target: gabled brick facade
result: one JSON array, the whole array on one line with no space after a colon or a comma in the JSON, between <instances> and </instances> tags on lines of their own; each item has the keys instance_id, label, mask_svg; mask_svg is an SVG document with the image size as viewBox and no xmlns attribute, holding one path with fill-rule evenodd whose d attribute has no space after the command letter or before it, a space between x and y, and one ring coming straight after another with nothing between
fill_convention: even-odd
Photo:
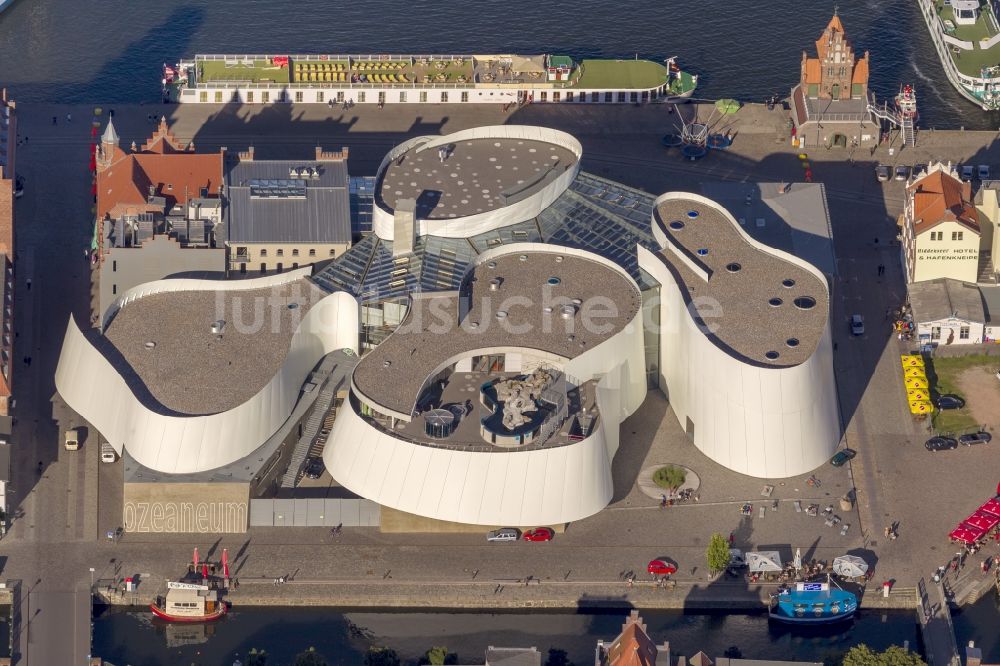
<instances>
[{"instance_id":1,"label":"gabled brick facade","mask_svg":"<svg viewBox=\"0 0 1000 666\"><path fill-rule=\"evenodd\" d=\"M863 57L856 60L853 48L847 38L840 17L835 14L816 43L817 58L809 58L805 51L802 55L800 77L800 84L805 95L810 98L835 100L866 99L869 73L869 54L866 50Z\"/></svg>"}]
</instances>

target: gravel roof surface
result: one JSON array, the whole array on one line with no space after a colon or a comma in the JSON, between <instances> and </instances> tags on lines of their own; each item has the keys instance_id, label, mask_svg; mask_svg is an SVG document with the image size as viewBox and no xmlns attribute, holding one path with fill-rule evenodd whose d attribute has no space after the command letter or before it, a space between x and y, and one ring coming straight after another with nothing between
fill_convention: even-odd
<instances>
[{"instance_id":1,"label":"gravel roof surface","mask_svg":"<svg viewBox=\"0 0 1000 666\"><path fill-rule=\"evenodd\" d=\"M396 412L411 414L425 380L449 357L469 351L494 347L537 349L572 359L613 336L634 318L640 307L640 294L628 277L604 265L582 257L559 254L556 250L502 256L478 266L462 286L471 290L471 305L462 327L458 325L459 298L455 292L414 299L406 318L395 332L360 361L354 372L354 383L360 392L376 403ZM581 300L571 320L561 319L560 308L574 299ZM489 290L493 277L503 280L496 291ZM559 284L550 287L547 283L548 278L558 278ZM508 313L502 322L497 315L502 311Z\"/></svg>"},{"instance_id":2,"label":"gravel roof surface","mask_svg":"<svg viewBox=\"0 0 1000 666\"><path fill-rule=\"evenodd\" d=\"M505 206L503 192L509 197L523 198L541 189L548 181L547 175L558 175L574 164L577 158L570 150L550 143L525 139L490 138L465 140L450 144L454 148L445 160L441 161L438 148L422 149L416 146L389 164L376 188L377 202L393 211L399 199L411 198L417 200L417 217L423 219L443 219L470 216Z\"/></svg>"},{"instance_id":3,"label":"gravel roof surface","mask_svg":"<svg viewBox=\"0 0 1000 666\"><path fill-rule=\"evenodd\" d=\"M707 283L669 250L662 250L660 255L688 289L686 301L696 298L705 323L716 328L709 336L730 352L752 363L780 367L797 365L808 359L816 348L829 318L829 297L826 283L800 266L754 247L721 211L696 201L672 200L661 203L655 210L657 220L669 239L697 264L702 265L710 275ZM696 218L688 214L697 211Z\"/></svg>"},{"instance_id":4,"label":"gravel roof surface","mask_svg":"<svg viewBox=\"0 0 1000 666\"><path fill-rule=\"evenodd\" d=\"M279 287L240 291L196 291L153 294L130 303L117 313L105 333L107 355L144 400L151 399L169 411L183 414L211 414L231 409L249 399L271 380L286 357L291 337L304 315L324 294L309 281L301 279ZM212 323L221 319L226 321L221 339L210 332ZM151 349L147 342L156 343Z\"/></svg>"}]
</instances>

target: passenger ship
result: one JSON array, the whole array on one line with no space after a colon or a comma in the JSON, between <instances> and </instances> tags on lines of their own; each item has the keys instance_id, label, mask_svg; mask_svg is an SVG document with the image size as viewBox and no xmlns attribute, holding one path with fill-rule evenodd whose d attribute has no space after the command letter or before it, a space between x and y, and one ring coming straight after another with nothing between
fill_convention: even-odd
<instances>
[{"instance_id":1,"label":"passenger ship","mask_svg":"<svg viewBox=\"0 0 1000 666\"><path fill-rule=\"evenodd\" d=\"M831 588L830 583L818 582L797 582L795 589L785 589L776 595L772 595L769 610L769 618L782 622L796 624L822 624L836 622L851 618L857 610L857 597L852 593L839 588Z\"/></svg>"},{"instance_id":2,"label":"passenger ship","mask_svg":"<svg viewBox=\"0 0 1000 666\"><path fill-rule=\"evenodd\" d=\"M533 103L635 103L678 100L691 97L697 85L697 76L679 69L674 56L662 64L648 60L576 60L564 55L263 55L199 55L172 65L164 65L162 81L164 102L261 104L312 103L335 105L417 103L496 103L506 105Z\"/></svg>"}]
</instances>

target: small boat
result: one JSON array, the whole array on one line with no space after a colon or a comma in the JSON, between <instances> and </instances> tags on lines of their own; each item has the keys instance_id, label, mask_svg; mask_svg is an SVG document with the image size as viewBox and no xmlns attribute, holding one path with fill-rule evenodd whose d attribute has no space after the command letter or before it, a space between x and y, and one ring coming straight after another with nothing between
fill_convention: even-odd
<instances>
[{"instance_id":1,"label":"small boat","mask_svg":"<svg viewBox=\"0 0 1000 666\"><path fill-rule=\"evenodd\" d=\"M818 582L798 582L795 587L782 590L778 595L772 595L769 610L769 618L782 622L794 624L820 624L836 622L851 618L857 610L857 597L852 593L839 588L831 588L830 583Z\"/></svg>"},{"instance_id":2,"label":"small boat","mask_svg":"<svg viewBox=\"0 0 1000 666\"><path fill-rule=\"evenodd\" d=\"M228 610L228 604L218 598L218 591L204 584L168 581L167 585L168 589L166 598L158 598L156 602L150 604L150 609L155 616L169 622L178 622L191 623L212 621L221 618Z\"/></svg>"}]
</instances>

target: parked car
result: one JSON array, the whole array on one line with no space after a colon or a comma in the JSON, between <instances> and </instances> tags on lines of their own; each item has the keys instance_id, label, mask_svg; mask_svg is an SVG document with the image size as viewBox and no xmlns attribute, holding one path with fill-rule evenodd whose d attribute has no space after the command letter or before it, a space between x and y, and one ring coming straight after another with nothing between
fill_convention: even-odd
<instances>
[{"instance_id":1,"label":"parked car","mask_svg":"<svg viewBox=\"0 0 1000 666\"><path fill-rule=\"evenodd\" d=\"M117 459L117 455L114 449L110 443L106 441L102 441L100 445L100 458L102 463L114 463Z\"/></svg>"},{"instance_id":2,"label":"parked car","mask_svg":"<svg viewBox=\"0 0 1000 666\"><path fill-rule=\"evenodd\" d=\"M305 468L305 473L308 478L312 479L316 479L320 478L325 470L325 467L321 458L317 457L312 457L307 462Z\"/></svg>"},{"instance_id":3,"label":"parked car","mask_svg":"<svg viewBox=\"0 0 1000 666\"><path fill-rule=\"evenodd\" d=\"M844 449L836 453L830 460L830 464L836 467L841 467L856 456L856 451L849 449Z\"/></svg>"},{"instance_id":4,"label":"parked car","mask_svg":"<svg viewBox=\"0 0 1000 666\"><path fill-rule=\"evenodd\" d=\"M987 443L991 441L991 434L987 432L982 431L978 432L959 436L959 443L963 445L970 446L983 443Z\"/></svg>"},{"instance_id":5,"label":"parked car","mask_svg":"<svg viewBox=\"0 0 1000 666\"><path fill-rule=\"evenodd\" d=\"M900 181L906 181L909 177L911 172L911 168L906 165L897 165L895 168L895 180Z\"/></svg>"},{"instance_id":6,"label":"parked car","mask_svg":"<svg viewBox=\"0 0 1000 666\"><path fill-rule=\"evenodd\" d=\"M655 559L650 561L647 567L647 572L656 575L668 575L676 573L677 569L676 565L662 559Z\"/></svg>"},{"instance_id":7,"label":"parked car","mask_svg":"<svg viewBox=\"0 0 1000 666\"><path fill-rule=\"evenodd\" d=\"M863 335L865 331L864 326L864 321L862 315L858 314L851 315L850 324L850 328L852 335L857 336Z\"/></svg>"},{"instance_id":8,"label":"parked car","mask_svg":"<svg viewBox=\"0 0 1000 666\"><path fill-rule=\"evenodd\" d=\"M554 536L554 532L552 529L545 527L541 527L528 530L523 534L524 541L541 542L551 541Z\"/></svg>"},{"instance_id":9,"label":"parked car","mask_svg":"<svg viewBox=\"0 0 1000 666\"><path fill-rule=\"evenodd\" d=\"M986 181L990 179L990 165L978 165L978 178L982 181Z\"/></svg>"},{"instance_id":10,"label":"parked car","mask_svg":"<svg viewBox=\"0 0 1000 666\"><path fill-rule=\"evenodd\" d=\"M889 166L880 164L875 167L875 172L878 182L885 182L891 180L891 171Z\"/></svg>"},{"instance_id":11,"label":"parked car","mask_svg":"<svg viewBox=\"0 0 1000 666\"><path fill-rule=\"evenodd\" d=\"M519 540L520 536L520 531L515 528L502 528L488 532L486 537L488 542L511 542Z\"/></svg>"},{"instance_id":12,"label":"parked car","mask_svg":"<svg viewBox=\"0 0 1000 666\"><path fill-rule=\"evenodd\" d=\"M925 163L919 163L915 164L912 170L912 176L916 177L923 173L927 172L928 165Z\"/></svg>"},{"instance_id":13,"label":"parked car","mask_svg":"<svg viewBox=\"0 0 1000 666\"><path fill-rule=\"evenodd\" d=\"M953 395L941 395L935 402L937 408L943 410L959 409L965 406L965 400L959 396Z\"/></svg>"},{"instance_id":14,"label":"parked car","mask_svg":"<svg viewBox=\"0 0 1000 666\"><path fill-rule=\"evenodd\" d=\"M80 428L70 428L65 433L64 444L66 451L77 451L80 447Z\"/></svg>"},{"instance_id":15,"label":"parked car","mask_svg":"<svg viewBox=\"0 0 1000 666\"><path fill-rule=\"evenodd\" d=\"M924 447L929 451L935 452L940 451L949 450L957 448L958 444L954 438L942 436L936 436L926 441Z\"/></svg>"},{"instance_id":16,"label":"parked car","mask_svg":"<svg viewBox=\"0 0 1000 666\"><path fill-rule=\"evenodd\" d=\"M728 566L730 568L735 569L747 567L748 565L741 550L731 548L729 549L730 559Z\"/></svg>"},{"instance_id":17,"label":"parked car","mask_svg":"<svg viewBox=\"0 0 1000 666\"><path fill-rule=\"evenodd\" d=\"M962 165L960 172L961 180L967 182L973 180L975 173L975 168L971 165Z\"/></svg>"}]
</instances>

